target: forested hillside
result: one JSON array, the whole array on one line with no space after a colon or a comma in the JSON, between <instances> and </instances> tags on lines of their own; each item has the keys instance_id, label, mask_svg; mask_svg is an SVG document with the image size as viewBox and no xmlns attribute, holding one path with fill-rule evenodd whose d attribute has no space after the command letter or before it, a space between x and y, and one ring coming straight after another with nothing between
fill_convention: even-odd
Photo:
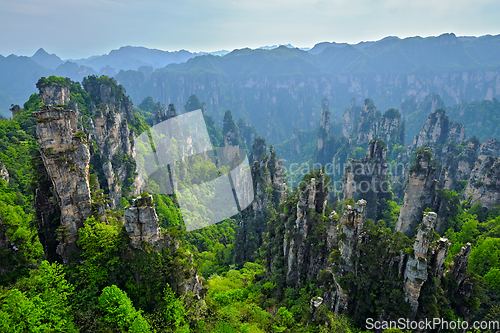
<instances>
[{"instance_id":1,"label":"forested hillside","mask_svg":"<svg viewBox=\"0 0 500 333\"><path fill-rule=\"evenodd\" d=\"M410 146L405 145L405 112L391 108L381 112L371 98L346 110L342 122L333 120L329 98L321 96L317 118L309 131L294 129L292 140L276 148L266 143L267 135L226 109L220 119L216 106L190 93L181 103L167 105L146 97L135 108L123 87L109 77L91 75L78 82L55 76L38 79L37 92L24 105L12 107L12 119L0 119L0 332L368 332L367 320L425 319L440 318L452 321L500 320L500 142L487 136L496 133L496 100L461 104L462 108L430 109ZM228 173L227 166L199 155L182 161L165 175L184 174L171 194L164 194L168 179L142 176L139 169L143 160L135 158L156 152L136 139L145 132L151 143L155 138L152 126L199 109L202 113L212 145L226 151L239 147L248 153L254 199L249 207L219 223L188 232L180 206L178 190ZM489 121L488 131L469 133L468 124ZM311 167L290 171L286 166L297 160L310 162ZM192 214L209 214L204 206L190 200ZM470 113L481 111L481 117L471 118ZM330 169L334 157L340 167Z\"/></svg>"}]
</instances>

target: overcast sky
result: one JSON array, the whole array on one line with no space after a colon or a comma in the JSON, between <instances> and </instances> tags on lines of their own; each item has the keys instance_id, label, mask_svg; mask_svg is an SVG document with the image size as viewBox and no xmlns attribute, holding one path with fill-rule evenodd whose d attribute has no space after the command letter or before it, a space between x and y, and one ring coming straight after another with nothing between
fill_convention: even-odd
<instances>
[{"instance_id":1,"label":"overcast sky","mask_svg":"<svg viewBox=\"0 0 500 333\"><path fill-rule=\"evenodd\" d=\"M397 36L401 38L412 36L436 36L446 32L452 32L459 36L477 36L500 33L500 0L331 0L327 1L285 0L213 0L209 1L189 0L29 0L0 0L0 54L33 55L40 46L50 53L55 53L64 59L104 54L125 45L140 46L171 51L182 49L193 51L212 51L288 43L300 47L311 47L318 42L327 41L356 43L362 41L378 40L387 36Z\"/></svg>"}]
</instances>

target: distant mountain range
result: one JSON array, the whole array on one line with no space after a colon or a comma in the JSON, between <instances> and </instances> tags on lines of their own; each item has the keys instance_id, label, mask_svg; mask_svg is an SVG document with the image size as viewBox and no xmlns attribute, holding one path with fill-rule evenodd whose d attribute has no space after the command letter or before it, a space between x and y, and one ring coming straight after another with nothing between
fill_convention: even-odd
<instances>
[{"instance_id":1,"label":"distant mountain range","mask_svg":"<svg viewBox=\"0 0 500 333\"><path fill-rule=\"evenodd\" d=\"M146 96L151 96L157 101L182 105L193 92L209 105L209 111L218 114L230 108L236 117L242 117L253 123L262 134L277 139L288 138L294 126L305 130L317 123L322 97L329 98L334 120L339 119L353 97L359 101L371 97L382 110L389 107L399 108L403 101L413 95L419 103L430 93L439 93L448 106L462 101L482 100L500 96L500 36L457 37L453 34L444 34L437 37L413 37L409 38L387 37L377 41L352 44L329 42L319 43L309 50L296 48L291 45L266 46L256 49L195 53L183 50L171 52L139 47L125 46L104 55L66 61L40 48L32 57L11 55L6 57L0 55L0 114L9 118L10 104L21 104L36 92L35 84L40 77L52 75L69 77L76 82L91 74L114 76L124 87L136 105ZM259 120L267 113L269 121L259 124ZM274 121L277 129L270 129Z\"/></svg>"}]
</instances>

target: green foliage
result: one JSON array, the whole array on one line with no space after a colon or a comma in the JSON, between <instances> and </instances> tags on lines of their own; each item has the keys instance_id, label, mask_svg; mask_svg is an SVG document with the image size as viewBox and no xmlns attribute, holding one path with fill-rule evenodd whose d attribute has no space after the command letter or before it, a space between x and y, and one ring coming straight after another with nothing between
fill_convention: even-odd
<instances>
[{"instance_id":1,"label":"green foliage","mask_svg":"<svg viewBox=\"0 0 500 333\"><path fill-rule=\"evenodd\" d=\"M83 250L83 256L85 260L83 264L79 266L80 273L84 282L89 285L99 286L105 284L108 280L108 276L110 271L118 269L122 263L116 253L120 250L121 240L119 227L104 224L96 221L94 217L90 217L86 221L83 227L79 229L79 237L78 244Z\"/></svg>"},{"instance_id":2,"label":"green foliage","mask_svg":"<svg viewBox=\"0 0 500 333\"><path fill-rule=\"evenodd\" d=\"M430 166L434 166L435 164L431 150L427 147L423 147L418 149L415 153L415 157L414 162L410 167L409 171L410 173L414 172L415 173L423 171L422 165L421 164L422 162L426 163Z\"/></svg>"},{"instance_id":3,"label":"green foliage","mask_svg":"<svg viewBox=\"0 0 500 333\"><path fill-rule=\"evenodd\" d=\"M364 318L376 318L382 315L389 315L393 318L399 318L408 316L410 312L409 304L404 302L403 283L399 275L397 267L390 265L391 257L397 256L410 247L409 239L398 232L394 233L388 228L375 224L370 220L366 220L363 229L362 237L366 239L358 244L359 257L355 255L352 259L356 264L358 268L356 276L350 272L346 274L343 270L340 257L335 263L333 270L337 275L340 284L344 290L348 290L350 300L354 305L352 309L356 308L357 312L353 314L359 325L364 324Z\"/></svg>"},{"instance_id":4,"label":"green foliage","mask_svg":"<svg viewBox=\"0 0 500 333\"><path fill-rule=\"evenodd\" d=\"M462 101L461 103L450 107L446 107L446 112L450 119L461 123L466 124L467 134L471 136L475 136L479 139L480 143L489 138L493 138L500 139L500 129L498 125L500 121L500 103L496 97L491 100L480 100L469 102Z\"/></svg>"},{"instance_id":5,"label":"green foliage","mask_svg":"<svg viewBox=\"0 0 500 333\"><path fill-rule=\"evenodd\" d=\"M0 275L0 285L4 285L27 273L26 266L35 264L38 260L44 256L43 248L38 238L38 234L35 226L33 223L34 217L29 208L25 206L23 196L11 189L7 188L4 184L0 184L0 238L3 234L8 240L7 247L5 248L0 247L0 266L6 268L6 274Z\"/></svg>"},{"instance_id":6,"label":"green foliage","mask_svg":"<svg viewBox=\"0 0 500 333\"><path fill-rule=\"evenodd\" d=\"M100 297L99 298L99 304L104 314L103 318L107 325L103 329L107 331L113 331L118 330L122 331L128 329L129 332L151 332L149 325L143 318L140 311L137 311L133 306L131 301L125 292L120 290L117 286L113 285L104 288Z\"/></svg>"},{"instance_id":7,"label":"green foliage","mask_svg":"<svg viewBox=\"0 0 500 333\"><path fill-rule=\"evenodd\" d=\"M499 294L500 294L500 269L496 267L492 267L487 274L485 274L484 278L489 289L490 289L494 291Z\"/></svg>"},{"instance_id":8,"label":"green foliage","mask_svg":"<svg viewBox=\"0 0 500 333\"><path fill-rule=\"evenodd\" d=\"M499 267L500 263L500 238L488 238L484 239L480 239L477 245L471 252L469 259L469 268L474 272L482 276L489 272L491 268L495 267Z\"/></svg>"},{"instance_id":9,"label":"green foliage","mask_svg":"<svg viewBox=\"0 0 500 333\"><path fill-rule=\"evenodd\" d=\"M52 86L68 86L71 84L71 80L68 78L57 77L53 75L46 78L44 77L40 78L36 84L36 87L39 89L43 87L51 85Z\"/></svg>"},{"instance_id":10,"label":"green foliage","mask_svg":"<svg viewBox=\"0 0 500 333\"><path fill-rule=\"evenodd\" d=\"M164 315L167 322L170 327L180 328L185 322L185 313L186 311L183 302L181 298L176 298L175 294L167 283L163 291L163 300L162 311L164 311Z\"/></svg>"},{"instance_id":11,"label":"green foliage","mask_svg":"<svg viewBox=\"0 0 500 333\"><path fill-rule=\"evenodd\" d=\"M17 283L12 289L0 290L0 331L5 332L77 332L73 320L71 307L69 301L73 292L73 286L66 281L62 266L56 263L50 265L47 261L43 261L38 269L30 271L30 276L25 278Z\"/></svg>"},{"instance_id":12,"label":"green foliage","mask_svg":"<svg viewBox=\"0 0 500 333\"><path fill-rule=\"evenodd\" d=\"M234 121L230 110L227 110L224 116L222 133L225 141L227 138L227 144L231 146L238 146L240 145L239 134L239 129L235 122Z\"/></svg>"}]
</instances>

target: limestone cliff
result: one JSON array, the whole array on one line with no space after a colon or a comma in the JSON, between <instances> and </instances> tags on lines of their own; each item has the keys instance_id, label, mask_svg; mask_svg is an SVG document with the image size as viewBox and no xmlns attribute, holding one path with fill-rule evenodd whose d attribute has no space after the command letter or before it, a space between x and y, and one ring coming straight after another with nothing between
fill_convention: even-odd
<instances>
[{"instance_id":1,"label":"limestone cliff","mask_svg":"<svg viewBox=\"0 0 500 333\"><path fill-rule=\"evenodd\" d=\"M138 195L144 185L142 178L133 176L136 168L134 159L135 155L135 149L132 144L136 134L130 127L135 120L131 101L125 96L123 88L110 81L94 79L88 79L83 85L85 89L93 98L92 112L94 120L90 121L87 129L90 139L96 150L91 162L98 174L101 186L109 196L110 206L113 208L119 205L123 194L128 195L133 194Z\"/></svg>"},{"instance_id":2,"label":"limestone cliff","mask_svg":"<svg viewBox=\"0 0 500 333\"><path fill-rule=\"evenodd\" d=\"M339 245L340 254L343 264L343 270L347 272L354 270L354 264L352 259L356 256L359 257L359 253L357 253L357 244L360 240L360 236L362 232L366 213L366 201L362 199L356 203L354 207L348 206L344 214L340 220L340 231L344 236Z\"/></svg>"},{"instance_id":3,"label":"limestone cliff","mask_svg":"<svg viewBox=\"0 0 500 333\"><path fill-rule=\"evenodd\" d=\"M169 104L168 109L166 108L164 104L160 106L160 103L157 103L157 107L155 109L156 112L153 117L153 125L155 125L172 118L176 116L177 114L176 110L173 104Z\"/></svg>"},{"instance_id":4,"label":"limestone cliff","mask_svg":"<svg viewBox=\"0 0 500 333\"><path fill-rule=\"evenodd\" d=\"M254 199L251 205L242 211L238 228L236 231L236 240L235 253L237 262L246 262L257 258L259 248L262 244L263 238L267 228L267 222L279 205L285 198L287 189L284 170L281 160L277 158L275 151L272 147L269 150L269 157L266 153L266 145L264 139L256 139L253 146L253 151L251 155L256 158L251 169L254 193Z\"/></svg>"},{"instance_id":5,"label":"limestone cliff","mask_svg":"<svg viewBox=\"0 0 500 333\"><path fill-rule=\"evenodd\" d=\"M419 151L411 168L410 167L409 179L404 198L404 202L399 215L396 225L396 231L400 231L411 238L415 233L415 229L422 219L423 211L426 207L430 207L434 204L436 185L435 175L437 170L432 159L432 155L429 149Z\"/></svg>"},{"instance_id":6,"label":"limestone cliff","mask_svg":"<svg viewBox=\"0 0 500 333\"><path fill-rule=\"evenodd\" d=\"M468 261L471 251L471 244L467 243L453 259L453 264L447 274L452 277L456 284L456 286L453 292L457 297L461 296L467 299L471 298L473 293L474 284L472 278L467 276ZM466 321L470 320L471 316L470 309L466 303L462 303L459 309L459 313L463 316Z\"/></svg>"},{"instance_id":7,"label":"limestone cliff","mask_svg":"<svg viewBox=\"0 0 500 333\"><path fill-rule=\"evenodd\" d=\"M124 216L124 223L125 229L130 239L130 244L132 251L137 250L143 251L146 247L150 247L156 252L162 252L163 249L167 249L172 256L178 250L180 246L179 240L174 238L169 234L161 231L159 224L159 220L154 207L153 197L150 195L146 197L141 196L133 200L132 206L125 207ZM191 267L188 272L175 272L180 276L184 276L178 287L180 292L184 294L191 291L199 300L203 287L202 282L195 269ZM193 257L189 254L187 260L193 262Z\"/></svg>"},{"instance_id":8,"label":"limestone cliff","mask_svg":"<svg viewBox=\"0 0 500 333\"><path fill-rule=\"evenodd\" d=\"M158 217L154 208L153 207L153 200L152 196L145 198L140 197L133 200L133 205L125 208L124 215L124 222L125 228L130 238L130 245L135 248L141 248L143 242L149 243L153 247L157 244L160 239L161 229L160 231Z\"/></svg>"},{"instance_id":9,"label":"limestone cliff","mask_svg":"<svg viewBox=\"0 0 500 333\"><path fill-rule=\"evenodd\" d=\"M8 171L3 163L0 163L0 179L1 179L7 183L9 183L9 175Z\"/></svg>"},{"instance_id":10,"label":"limestone cliff","mask_svg":"<svg viewBox=\"0 0 500 333\"><path fill-rule=\"evenodd\" d=\"M354 129L355 120L358 118L359 114L361 111L361 107L357 107L356 104L356 100L357 99L353 98L350 103L350 108L346 109L344 112L342 120L342 135L345 137L349 137L353 131Z\"/></svg>"},{"instance_id":11,"label":"limestone cliff","mask_svg":"<svg viewBox=\"0 0 500 333\"><path fill-rule=\"evenodd\" d=\"M40 149L41 157L48 175L52 183L61 212L61 226L66 229L62 231L64 236L56 251L63 256L64 261L68 260L67 250L74 246L78 236L78 229L83 226L85 219L91 215L91 204L89 180L89 169L90 153L85 140L85 136L77 135L77 116L75 112L58 107L50 106L43 106L40 111L32 113L38 122L36 130L36 137Z\"/></svg>"},{"instance_id":12,"label":"limestone cliff","mask_svg":"<svg viewBox=\"0 0 500 333\"><path fill-rule=\"evenodd\" d=\"M378 203L382 198L391 199L389 181L388 182L387 169L388 167L386 157L387 149L384 142L380 140L371 140L368 146L366 157L359 160L350 160L345 169L343 182L344 186L343 196L343 200L350 198L357 200L361 198L366 198L368 202L367 210L368 218L375 219L382 213L380 205Z\"/></svg>"},{"instance_id":13,"label":"limestone cliff","mask_svg":"<svg viewBox=\"0 0 500 333\"><path fill-rule=\"evenodd\" d=\"M483 161L479 160L471 174L464 193L465 198L471 198L471 203L479 202L486 208L490 209L500 204L500 158L490 156L486 156Z\"/></svg>"},{"instance_id":14,"label":"limestone cliff","mask_svg":"<svg viewBox=\"0 0 500 333\"><path fill-rule=\"evenodd\" d=\"M462 142L465 138L465 126L462 124L454 122L450 122L448 118L445 114L445 109L439 109L430 115L419 133L415 138L413 144L413 148L419 148L430 143L439 144L443 144L449 141Z\"/></svg>"},{"instance_id":15,"label":"limestone cliff","mask_svg":"<svg viewBox=\"0 0 500 333\"><path fill-rule=\"evenodd\" d=\"M482 160L486 158L488 156L497 157L499 156L500 146L500 142L496 139L490 139L492 138L485 140L481 145L479 152L478 158Z\"/></svg>"},{"instance_id":16,"label":"limestone cliff","mask_svg":"<svg viewBox=\"0 0 500 333\"><path fill-rule=\"evenodd\" d=\"M315 232L314 227L320 220L319 216L324 213L328 192L325 182L325 176L322 171L317 171L317 178L311 178L299 186L298 201L296 207L296 212L293 223L287 226L286 235L283 240L283 252L286 262L286 280L288 285L299 288L310 278L317 278L320 268L325 266L328 259L328 253L314 249L315 244L311 243L311 235Z\"/></svg>"},{"instance_id":17,"label":"limestone cliff","mask_svg":"<svg viewBox=\"0 0 500 333\"><path fill-rule=\"evenodd\" d=\"M322 114L320 122L320 127L318 131L318 145L317 147L319 152L323 147L324 143L324 142L330 135L331 126L330 122L331 114L329 110L329 106L328 99L324 98L322 102Z\"/></svg>"},{"instance_id":18,"label":"limestone cliff","mask_svg":"<svg viewBox=\"0 0 500 333\"><path fill-rule=\"evenodd\" d=\"M412 308L411 319L415 318L419 303L418 300L420 296L420 290L427 279L428 273L427 271L428 265L427 255L430 243L432 240L432 233L437 216L436 213L430 212L424 215L422 223L418 229L416 240L413 246L414 251L412 255L409 256L404 274L404 290L407 302L409 302Z\"/></svg>"},{"instance_id":19,"label":"limestone cliff","mask_svg":"<svg viewBox=\"0 0 500 333\"><path fill-rule=\"evenodd\" d=\"M394 109L388 109L382 116L381 112L376 109L371 100L366 99L362 110L360 113L354 126L354 130L350 136L351 138L358 146L366 144L376 138L380 138L388 143L404 144L404 126L401 122L401 117L399 112Z\"/></svg>"},{"instance_id":20,"label":"limestone cliff","mask_svg":"<svg viewBox=\"0 0 500 333\"><path fill-rule=\"evenodd\" d=\"M438 157L442 166L440 177L445 183L439 185L447 190L454 190L460 181L468 180L471 172L474 168L478 157L479 142L473 138L462 143L462 149L460 150L451 143L445 144L440 152Z\"/></svg>"},{"instance_id":21,"label":"limestone cliff","mask_svg":"<svg viewBox=\"0 0 500 333\"><path fill-rule=\"evenodd\" d=\"M62 85L51 84L49 85L38 85L40 95L42 102L46 105L54 105L54 106L66 104L70 101L70 93L68 85Z\"/></svg>"}]
</instances>

